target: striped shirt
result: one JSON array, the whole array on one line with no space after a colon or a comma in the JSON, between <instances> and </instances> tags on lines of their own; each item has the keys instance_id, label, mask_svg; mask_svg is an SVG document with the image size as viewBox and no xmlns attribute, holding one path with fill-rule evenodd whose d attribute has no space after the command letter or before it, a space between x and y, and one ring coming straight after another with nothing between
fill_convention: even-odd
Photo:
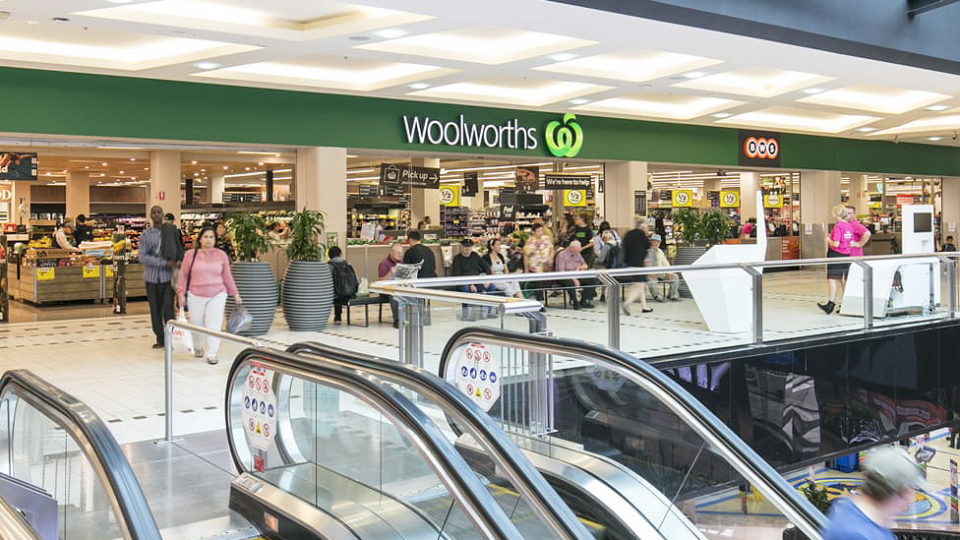
<instances>
[{"instance_id":1,"label":"striped shirt","mask_svg":"<svg viewBox=\"0 0 960 540\"><path fill-rule=\"evenodd\" d=\"M161 230L151 226L143 231L140 237L139 248L139 259L144 266L143 274L145 282L150 283L167 283L171 281L171 269L167 266L167 262L161 255Z\"/></svg>"}]
</instances>

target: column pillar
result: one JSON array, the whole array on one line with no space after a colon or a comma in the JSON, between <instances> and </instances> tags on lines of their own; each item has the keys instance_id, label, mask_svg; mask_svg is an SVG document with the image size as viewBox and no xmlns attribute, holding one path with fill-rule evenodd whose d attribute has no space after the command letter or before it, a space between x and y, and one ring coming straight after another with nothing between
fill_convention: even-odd
<instances>
[{"instance_id":1,"label":"column pillar","mask_svg":"<svg viewBox=\"0 0 960 540\"><path fill-rule=\"evenodd\" d=\"M953 236L956 244L957 238L960 238L960 178L943 178L941 185L942 220L941 231L942 236L940 240L942 245L947 236Z\"/></svg>"},{"instance_id":2,"label":"column pillar","mask_svg":"<svg viewBox=\"0 0 960 540\"><path fill-rule=\"evenodd\" d=\"M79 214L90 215L90 186L89 173L86 171L68 171L66 179L66 217L75 220Z\"/></svg>"},{"instance_id":3,"label":"column pillar","mask_svg":"<svg viewBox=\"0 0 960 540\"><path fill-rule=\"evenodd\" d=\"M150 153L150 166L151 180L146 211L149 216L150 207L159 206L167 213L172 213L179 224L181 209L181 158L180 151L172 150L157 150Z\"/></svg>"},{"instance_id":4,"label":"column pillar","mask_svg":"<svg viewBox=\"0 0 960 540\"><path fill-rule=\"evenodd\" d=\"M745 224L750 218L758 218L756 208L757 200L756 192L760 189L760 179L758 173L748 172L740 172L740 214L741 224Z\"/></svg>"},{"instance_id":5,"label":"column pillar","mask_svg":"<svg viewBox=\"0 0 960 540\"><path fill-rule=\"evenodd\" d=\"M417 223L423 220L426 216L430 216L433 226L438 226L440 222L439 215L440 204L439 203L439 191L432 189L413 188L411 191L411 222L412 228L415 228ZM415 158L411 160L412 166L419 167L436 168L440 168L440 158Z\"/></svg>"},{"instance_id":6,"label":"column pillar","mask_svg":"<svg viewBox=\"0 0 960 540\"><path fill-rule=\"evenodd\" d=\"M802 171L800 175L801 181L800 215L801 219L801 258L820 258L826 256L826 235L835 221L830 210L841 201L840 187L841 180L839 171Z\"/></svg>"},{"instance_id":7,"label":"column pillar","mask_svg":"<svg viewBox=\"0 0 960 540\"><path fill-rule=\"evenodd\" d=\"M632 162L613 162L605 164L605 210L606 218L612 227L621 233L634 227L635 205L635 192L647 192L647 171L648 167L646 162L630 161ZM649 209L649 199L647 203Z\"/></svg>"},{"instance_id":8,"label":"column pillar","mask_svg":"<svg viewBox=\"0 0 960 540\"><path fill-rule=\"evenodd\" d=\"M210 184L209 195L211 204L223 203L222 197L225 190L225 179L223 174L218 173L210 175Z\"/></svg>"},{"instance_id":9,"label":"column pillar","mask_svg":"<svg viewBox=\"0 0 960 540\"><path fill-rule=\"evenodd\" d=\"M31 187L35 182L21 181L12 182L13 186L13 200L11 206L11 211L12 221L17 224L21 224L21 217L23 226L28 226L30 225ZM20 209L21 203L25 205L26 214L21 216Z\"/></svg>"},{"instance_id":10,"label":"column pillar","mask_svg":"<svg viewBox=\"0 0 960 540\"><path fill-rule=\"evenodd\" d=\"M326 233L336 233L340 247L345 247L347 230L347 186L346 181L347 155L346 148L316 147L298 149L295 182L295 201L298 210L307 209L321 211L324 215ZM328 245L327 237L321 240Z\"/></svg>"},{"instance_id":11,"label":"column pillar","mask_svg":"<svg viewBox=\"0 0 960 540\"><path fill-rule=\"evenodd\" d=\"M855 209L857 215L869 214L869 198L866 175L858 174L851 174L849 186L849 199L848 204Z\"/></svg>"}]
</instances>

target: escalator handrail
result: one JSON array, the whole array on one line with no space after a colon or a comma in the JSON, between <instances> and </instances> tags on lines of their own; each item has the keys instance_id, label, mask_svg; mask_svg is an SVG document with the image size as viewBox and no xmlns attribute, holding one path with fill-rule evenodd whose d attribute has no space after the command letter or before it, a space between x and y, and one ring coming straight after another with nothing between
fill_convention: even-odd
<instances>
[{"instance_id":1,"label":"escalator handrail","mask_svg":"<svg viewBox=\"0 0 960 540\"><path fill-rule=\"evenodd\" d=\"M286 351L293 354L305 352L324 357L310 356L312 360L333 363L372 374L382 380L414 390L436 403L489 452L489 456L552 529L558 539L569 539L592 540L593 536L585 528L574 513L514 443L491 418L461 392L437 376L421 368L375 357L316 342L301 342L288 347Z\"/></svg>"},{"instance_id":2,"label":"escalator handrail","mask_svg":"<svg viewBox=\"0 0 960 540\"><path fill-rule=\"evenodd\" d=\"M8 389L44 413L52 412L56 414L47 416L70 434L95 470L120 521L119 526L124 537L130 540L162 540L161 534L140 485L121 448L100 417L86 404L27 370L8 370L0 379L0 396L4 395Z\"/></svg>"},{"instance_id":3,"label":"escalator handrail","mask_svg":"<svg viewBox=\"0 0 960 540\"><path fill-rule=\"evenodd\" d=\"M41 536L28 524L21 514L2 498L0 498L0 538L7 540L43 540Z\"/></svg>"},{"instance_id":4,"label":"escalator handrail","mask_svg":"<svg viewBox=\"0 0 960 540\"><path fill-rule=\"evenodd\" d=\"M776 505L809 539L820 540L820 532L826 523L826 517L795 489L771 466L698 400L676 382L649 364L618 350L584 341L551 337L490 328L469 327L458 330L450 337L442 354L439 369L440 377L446 379L447 366L454 351L471 342L480 342L575 358L596 363L621 375L655 396L675 414L686 421L697 434L721 453L740 474L753 485L770 490L767 497L780 499L784 506Z\"/></svg>"},{"instance_id":5,"label":"escalator handrail","mask_svg":"<svg viewBox=\"0 0 960 540\"><path fill-rule=\"evenodd\" d=\"M322 366L295 355L271 349L252 347L239 352L227 374L226 417L229 449L238 471L249 472L238 456L231 415L234 404L232 396L240 369L248 365L255 365L308 381L333 386L366 402L390 419L392 424L424 453L431 467L471 521L485 538L501 540L519 540L523 537L473 471L430 418L397 390L374 377L351 370L333 366Z\"/></svg>"}]
</instances>

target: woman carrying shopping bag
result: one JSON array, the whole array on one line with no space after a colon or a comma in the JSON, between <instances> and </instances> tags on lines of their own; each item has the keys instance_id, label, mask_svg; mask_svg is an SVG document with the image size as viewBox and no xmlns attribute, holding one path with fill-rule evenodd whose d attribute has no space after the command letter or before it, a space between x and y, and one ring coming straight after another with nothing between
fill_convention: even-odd
<instances>
[{"instance_id":1,"label":"woman carrying shopping bag","mask_svg":"<svg viewBox=\"0 0 960 540\"><path fill-rule=\"evenodd\" d=\"M211 227L205 227L200 231L196 245L200 246L185 254L181 268L177 288L177 298L178 306L186 306L189 312L190 323L217 331L221 330L228 293L233 296L237 305L243 304L230 271L230 262L226 253L216 247L217 237L215 229ZM220 338L195 334L193 338L196 358L205 358L209 364L216 364Z\"/></svg>"}]
</instances>

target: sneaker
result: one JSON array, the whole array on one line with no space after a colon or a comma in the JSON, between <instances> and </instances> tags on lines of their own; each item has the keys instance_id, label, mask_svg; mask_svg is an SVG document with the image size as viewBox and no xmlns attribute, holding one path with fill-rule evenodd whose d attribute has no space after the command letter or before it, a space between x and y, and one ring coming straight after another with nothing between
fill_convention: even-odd
<instances>
[{"instance_id":1,"label":"sneaker","mask_svg":"<svg viewBox=\"0 0 960 540\"><path fill-rule=\"evenodd\" d=\"M204 356L204 352L202 348L199 348L195 349L195 357L198 358L203 358Z\"/></svg>"},{"instance_id":2,"label":"sneaker","mask_svg":"<svg viewBox=\"0 0 960 540\"><path fill-rule=\"evenodd\" d=\"M631 316L631 314L627 306L626 305L622 305L621 308L622 315Z\"/></svg>"},{"instance_id":3,"label":"sneaker","mask_svg":"<svg viewBox=\"0 0 960 540\"><path fill-rule=\"evenodd\" d=\"M655 301L661 303L663 303L667 300L662 296L655 296L653 297Z\"/></svg>"},{"instance_id":4,"label":"sneaker","mask_svg":"<svg viewBox=\"0 0 960 540\"><path fill-rule=\"evenodd\" d=\"M677 295L678 296L673 296L668 299L671 301L677 302L681 301L681 297Z\"/></svg>"},{"instance_id":5,"label":"sneaker","mask_svg":"<svg viewBox=\"0 0 960 540\"><path fill-rule=\"evenodd\" d=\"M577 303L572 305L573 310L581 310L582 308L581 304L580 304Z\"/></svg>"},{"instance_id":6,"label":"sneaker","mask_svg":"<svg viewBox=\"0 0 960 540\"><path fill-rule=\"evenodd\" d=\"M642 313L650 313L654 310L651 308L647 308L649 309L642 309Z\"/></svg>"},{"instance_id":7,"label":"sneaker","mask_svg":"<svg viewBox=\"0 0 960 540\"><path fill-rule=\"evenodd\" d=\"M206 360L207 363L211 365L215 365L219 362L218 361L216 357L207 357Z\"/></svg>"},{"instance_id":8,"label":"sneaker","mask_svg":"<svg viewBox=\"0 0 960 540\"><path fill-rule=\"evenodd\" d=\"M589 301L587 301L581 303L581 307L585 309L591 309L595 307L593 303Z\"/></svg>"},{"instance_id":9,"label":"sneaker","mask_svg":"<svg viewBox=\"0 0 960 540\"><path fill-rule=\"evenodd\" d=\"M342 318L337 318L335 317L333 322L335 323L333 324L341 324L342 322Z\"/></svg>"},{"instance_id":10,"label":"sneaker","mask_svg":"<svg viewBox=\"0 0 960 540\"><path fill-rule=\"evenodd\" d=\"M835 307L835 302L831 301L824 304L819 304L819 303L816 305L828 315L832 313Z\"/></svg>"}]
</instances>

